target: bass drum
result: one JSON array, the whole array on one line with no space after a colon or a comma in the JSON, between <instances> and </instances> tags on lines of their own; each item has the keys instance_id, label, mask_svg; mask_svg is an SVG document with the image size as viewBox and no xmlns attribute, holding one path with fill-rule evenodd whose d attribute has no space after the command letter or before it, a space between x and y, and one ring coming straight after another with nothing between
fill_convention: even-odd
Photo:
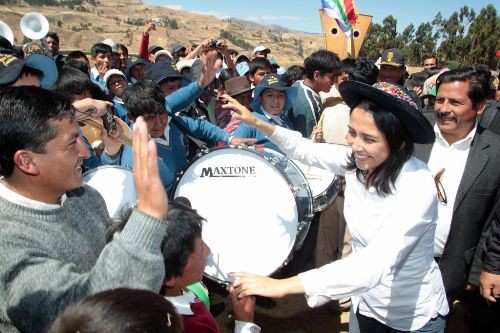
<instances>
[{"instance_id":1,"label":"bass drum","mask_svg":"<svg viewBox=\"0 0 500 333\"><path fill-rule=\"evenodd\" d=\"M300 248L308 231L313 212L311 192L304 176L298 167L287 157L272 150L265 149L261 152L245 148L232 148L227 147L213 149L192 162L177 179L174 189L174 197L182 196L189 199L193 206L207 221L203 227L203 238L213 253L208 258L205 273L207 277L221 283L232 281L226 273L240 271L264 275L270 275L288 263L293 256L293 251Z\"/></svg>"},{"instance_id":2,"label":"bass drum","mask_svg":"<svg viewBox=\"0 0 500 333\"><path fill-rule=\"evenodd\" d=\"M300 168L307 180L313 196L313 202L314 212L320 212L329 206L336 198L341 188L341 181L339 176L325 169L313 166L306 165L298 161L294 160L294 163Z\"/></svg>"},{"instance_id":3,"label":"bass drum","mask_svg":"<svg viewBox=\"0 0 500 333\"><path fill-rule=\"evenodd\" d=\"M129 168L121 166L102 166L88 171L83 174L84 182L98 191L105 201L110 216L115 220L120 220L122 212L129 208L133 207L137 201L137 197L134 184L133 171Z\"/></svg>"}]
</instances>

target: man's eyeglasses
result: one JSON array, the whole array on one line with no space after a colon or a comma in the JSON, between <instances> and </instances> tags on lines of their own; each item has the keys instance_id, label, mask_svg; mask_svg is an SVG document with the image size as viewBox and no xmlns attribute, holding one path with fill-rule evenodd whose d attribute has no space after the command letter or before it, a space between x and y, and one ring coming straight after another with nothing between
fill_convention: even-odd
<instances>
[{"instance_id":1,"label":"man's eyeglasses","mask_svg":"<svg viewBox=\"0 0 500 333\"><path fill-rule=\"evenodd\" d=\"M447 204L447 198L445 190L441 182L442 177L445 170L444 168L443 168L439 170L434 177L435 182L437 190L437 195L439 202L445 205Z\"/></svg>"}]
</instances>

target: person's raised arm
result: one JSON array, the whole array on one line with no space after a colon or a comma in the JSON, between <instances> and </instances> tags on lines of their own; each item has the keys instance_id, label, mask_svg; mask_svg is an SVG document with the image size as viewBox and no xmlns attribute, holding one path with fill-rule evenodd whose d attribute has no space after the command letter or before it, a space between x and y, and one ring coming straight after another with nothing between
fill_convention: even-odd
<instances>
[{"instance_id":1,"label":"person's raised arm","mask_svg":"<svg viewBox=\"0 0 500 333\"><path fill-rule=\"evenodd\" d=\"M140 45L138 52L138 56L141 58L149 61L149 55L148 51L149 43L149 35L151 30L155 30L157 28L156 27L153 21L151 21L147 23L141 36L141 40Z\"/></svg>"}]
</instances>

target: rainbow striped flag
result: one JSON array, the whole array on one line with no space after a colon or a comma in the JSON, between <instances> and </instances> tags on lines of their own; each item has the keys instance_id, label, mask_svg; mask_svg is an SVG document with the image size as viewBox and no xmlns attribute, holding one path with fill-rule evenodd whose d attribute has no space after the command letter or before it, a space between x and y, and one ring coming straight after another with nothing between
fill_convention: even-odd
<instances>
[{"instance_id":1,"label":"rainbow striped flag","mask_svg":"<svg viewBox=\"0 0 500 333\"><path fill-rule=\"evenodd\" d=\"M353 0L321 0L323 9L326 14L337 21L338 24L346 36L350 37L352 29L352 25L357 23L359 14Z\"/></svg>"}]
</instances>

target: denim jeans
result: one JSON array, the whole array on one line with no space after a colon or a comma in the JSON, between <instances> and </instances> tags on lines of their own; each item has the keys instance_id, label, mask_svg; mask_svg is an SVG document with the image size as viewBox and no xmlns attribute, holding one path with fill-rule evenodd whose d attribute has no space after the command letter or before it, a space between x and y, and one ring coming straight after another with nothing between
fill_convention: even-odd
<instances>
[{"instance_id":1,"label":"denim jeans","mask_svg":"<svg viewBox=\"0 0 500 333\"><path fill-rule=\"evenodd\" d=\"M372 318L362 315L358 313L354 314L352 306L351 308L349 320L349 333L401 333L405 332L414 333L443 333L446 325L446 320L444 316L439 315L435 318L433 318L426 324L418 330L410 331L402 331L391 328L383 324Z\"/></svg>"}]
</instances>

